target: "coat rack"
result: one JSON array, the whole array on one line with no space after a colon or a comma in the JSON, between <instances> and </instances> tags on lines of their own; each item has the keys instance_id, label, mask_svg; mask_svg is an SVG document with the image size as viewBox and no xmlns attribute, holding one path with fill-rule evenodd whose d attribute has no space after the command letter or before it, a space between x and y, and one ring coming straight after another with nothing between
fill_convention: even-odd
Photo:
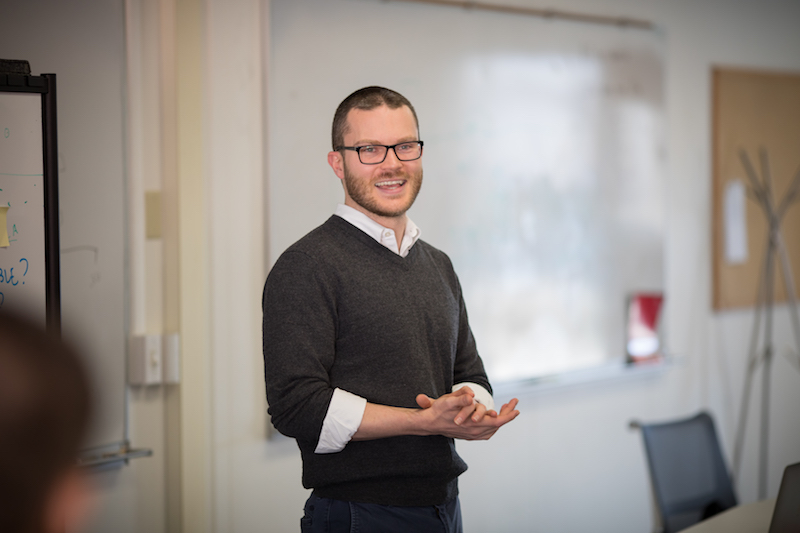
<instances>
[{"instance_id":1,"label":"coat rack","mask_svg":"<svg viewBox=\"0 0 800 533\"><path fill-rule=\"evenodd\" d=\"M740 149L739 155L751 185L747 195L757 202L767 220L768 236L762 263L753 327L751 334L748 361L734 451L734 477L738 482L753 379L758 369L762 366L762 390L759 455L759 499L766 499L767 487L771 369L774 352L773 339L773 316L774 308L776 263L780 263L797 349L797 360L790 361L800 372L800 320L795 298L795 287L789 258L780 228L781 221L791 205L800 198L800 168L796 173L785 196L776 204L773 192L767 151L760 149L761 175L760 180L746 152ZM761 351L758 347L763 311L764 334Z\"/></svg>"}]
</instances>

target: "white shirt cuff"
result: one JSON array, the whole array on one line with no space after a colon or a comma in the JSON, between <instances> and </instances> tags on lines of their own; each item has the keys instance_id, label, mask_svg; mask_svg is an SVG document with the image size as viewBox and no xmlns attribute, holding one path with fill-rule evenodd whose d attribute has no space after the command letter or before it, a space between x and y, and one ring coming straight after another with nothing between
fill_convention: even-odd
<instances>
[{"instance_id":1,"label":"white shirt cuff","mask_svg":"<svg viewBox=\"0 0 800 533\"><path fill-rule=\"evenodd\" d=\"M475 395L474 398L476 402L480 403L486 407L487 411L495 408L494 400L491 394L482 386L478 384L470 382L464 382L456 384L452 388L453 393L464 386L469 386Z\"/></svg>"},{"instance_id":2,"label":"white shirt cuff","mask_svg":"<svg viewBox=\"0 0 800 533\"><path fill-rule=\"evenodd\" d=\"M320 454L335 453L344 449L360 426L367 403L366 399L336 387L325 417L315 453Z\"/></svg>"}]
</instances>

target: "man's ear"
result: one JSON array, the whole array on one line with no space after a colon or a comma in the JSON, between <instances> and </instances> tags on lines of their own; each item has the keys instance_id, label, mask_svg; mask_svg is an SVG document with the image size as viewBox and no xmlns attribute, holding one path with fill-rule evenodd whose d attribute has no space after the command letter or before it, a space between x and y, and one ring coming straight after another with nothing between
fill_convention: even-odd
<instances>
[{"instance_id":1,"label":"man's ear","mask_svg":"<svg viewBox=\"0 0 800 533\"><path fill-rule=\"evenodd\" d=\"M331 167L336 175L340 180L344 180L344 168L343 157L341 152L336 151L332 151L328 153L328 162Z\"/></svg>"}]
</instances>

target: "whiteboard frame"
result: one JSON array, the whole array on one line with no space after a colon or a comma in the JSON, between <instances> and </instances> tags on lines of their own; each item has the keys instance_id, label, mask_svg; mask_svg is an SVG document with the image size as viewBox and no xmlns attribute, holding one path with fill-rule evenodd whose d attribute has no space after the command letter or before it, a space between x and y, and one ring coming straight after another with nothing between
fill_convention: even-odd
<instances>
[{"instance_id":1,"label":"whiteboard frame","mask_svg":"<svg viewBox=\"0 0 800 533\"><path fill-rule=\"evenodd\" d=\"M31 76L9 73L0 73L0 93L37 93L41 95L43 155L43 185L45 264L45 301L46 329L52 334L61 336L60 261L59 217L58 200L58 166L56 74L44 74L40 76Z\"/></svg>"}]
</instances>

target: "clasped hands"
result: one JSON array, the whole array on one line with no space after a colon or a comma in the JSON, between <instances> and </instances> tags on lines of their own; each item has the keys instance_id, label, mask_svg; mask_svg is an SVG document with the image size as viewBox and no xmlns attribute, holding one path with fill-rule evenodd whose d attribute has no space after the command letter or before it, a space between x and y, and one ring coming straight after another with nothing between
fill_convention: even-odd
<instances>
[{"instance_id":1,"label":"clasped hands","mask_svg":"<svg viewBox=\"0 0 800 533\"><path fill-rule=\"evenodd\" d=\"M516 408L518 401L516 397L502 406L499 413L492 409L488 410L485 406L475 400L474 393L467 385L453 392L434 399L420 393L416 398L417 403L422 409L416 413L424 420L423 424L431 433L448 437L469 440L489 440L498 429L518 416L519 412Z\"/></svg>"}]
</instances>

